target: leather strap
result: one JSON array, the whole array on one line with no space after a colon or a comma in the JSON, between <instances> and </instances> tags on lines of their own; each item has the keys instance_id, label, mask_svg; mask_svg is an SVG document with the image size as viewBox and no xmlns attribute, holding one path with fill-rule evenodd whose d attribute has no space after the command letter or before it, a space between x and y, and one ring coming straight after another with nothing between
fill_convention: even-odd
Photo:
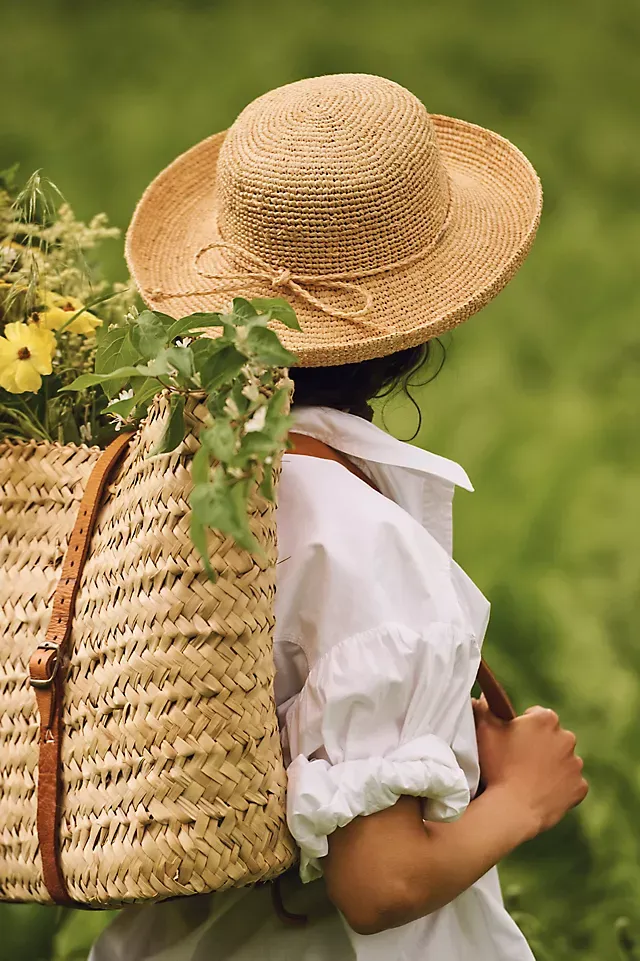
<instances>
[{"instance_id":1,"label":"leather strap","mask_svg":"<svg viewBox=\"0 0 640 961\"><path fill-rule=\"evenodd\" d=\"M339 463L366 483L372 488L380 493L377 487L358 467L348 460L346 456L315 438L294 432L290 432L289 439L295 446L289 453L306 455L334 461ZM513 720L516 716L516 712L506 692L494 675L484 659L482 659L478 670L477 681L486 699L490 709L495 716L505 721Z\"/></svg>"},{"instance_id":2,"label":"leather strap","mask_svg":"<svg viewBox=\"0 0 640 961\"><path fill-rule=\"evenodd\" d=\"M68 646L72 624L75 600L93 529L99 512L101 497L109 476L126 449L134 432L125 432L116 438L99 457L90 475L67 547L59 580L53 598L52 611L45 638L32 654L29 663L30 683L35 692L40 724L37 793L37 827L44 882L51 899L58 905L77 906L68 894L61 870L59 855L59 829L61 798L61 751L64 675L69 655Z\"/></svg>"}]
</instances>

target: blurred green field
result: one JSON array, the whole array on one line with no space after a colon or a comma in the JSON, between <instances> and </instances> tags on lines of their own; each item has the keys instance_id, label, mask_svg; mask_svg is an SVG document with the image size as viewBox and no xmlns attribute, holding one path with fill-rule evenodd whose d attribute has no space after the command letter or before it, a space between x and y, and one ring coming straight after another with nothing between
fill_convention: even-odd
<instances>
[{"instance_id":1,"label":"blurred green field","mask_svg":"<svg viewBox=\"0 0 640 961\"><path fill-rule=\"evenodd\" d=\"M538 239L527 265L497 301L448 339L448 360L438 380L418 392L425 416L418 443L463 462L477 488L474 495L459 493L456 506L456 556L494 604L486 650L522 709L535 701L555 708L578 736L592 788L586 803L555 830L520 849L501 869L506 896L541 961L615 961L640 957L640 646L637 637L640 620L640 446L640 294L637 282L640 192L640 7L632 0L522 3L464 0L364 0L309 2L245 0L83 3L59 0L22 0L0 12L0 74L3 92L0 168L19 159L24 173L42 167L82 217L103 209L124 228L137 198L153 175L183 149L229 124L245 103L271 87L308 75L345 71L381 73L411 88L433 112L449 113L496 129L524 149L541 174L547 202ZM41 908L1 907L0 959L75 961L82 958L106 915L81 912L68 916ZM392 403L386 409L386 423L399 437L413 433L413 411ZM126 277L120 244L114 243L104 257L111 276Z\"/></svg>"}]
</instances>

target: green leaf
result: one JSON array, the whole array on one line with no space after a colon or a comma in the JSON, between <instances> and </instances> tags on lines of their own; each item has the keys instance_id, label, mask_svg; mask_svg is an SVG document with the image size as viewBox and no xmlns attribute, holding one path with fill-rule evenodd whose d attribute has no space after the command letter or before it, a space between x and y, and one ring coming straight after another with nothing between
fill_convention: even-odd
<instances>
[{"instance_id":1,"label":"green leaf","mask_svg":"<svg viewBox=\"0 0 640 961\"><path fill-rule=\"evenodd\" d=\"M129 337L129 329L124 327L116 327L104 332L101 342L97 345L95 359L95 373L100 374L105 374L126 366L130 366L140 359L140 353L132 344Z\"/></svg>"},{"instance_id":2,"label":"green leaf","mask_svg":"<svg viewBox=\"0 0 640 961\"><path fill-rule=\"evenodd\" d=\"M146 376L152 376L156 377L170 374L169 365L167 356L169 347L160 353L155 358L151 359L147 365L139 365L135 368L137 372Z\"/></svg>"},{"instance_id":3,"label":"green leaf","mask_svg":"<svg viewBox=\"0 0 640 961\"><path fill-rule=\"evenodd\" d=\"M71 410L65 410L59 421L62 433L64 443L71 443L79 445L83 442L79 432L78 426Z\"/></svg>"},{"instance_id":4,"label":"green leaf","mask_svg":"<svg viewBox=\"0 0 640 961\"><path fill-rule=\"evenodd\" d=\"M222 326L221 322L216 322L220 315L216 314L196 313L182 318L174 320L167 330L167 338L170 341L185 334L196 333L203 328Z\"/></svg>"},{"instance_id":5,"label":"green leaf","mask_svg":"<svg viewBox=\"0 0 640 961\"><path fill-rule=\"evenodd\" d=\"M214 317L218 315L214 314L191 314L187 317L181 317L173 322L167 330L167 340L172 341L187 334L192 334L198 331L204 326L214 327L219 325L210 324L206 325L192 318L207 317Z\"/></svg>"},{"instance_id":6,"label":"green leaf","mask_svg":"<svg viewBox=\"0 0 640 961\"><path fill-rule=\"evenodd\" d=\"M196 452L192 460L191 469L192 480L194 485L208 483L210 479L210 454L206 447L201 445Z\"/></svg>"},{"instance_id":7,"label":"green leaf","mask_svg":"<svg viewBox=\"0 0 640 961\"><path fill-rule=\"evenodd\" d=\"M94 368L96 373L109 373L120 368L133 365L142 359L139 352L131 344L128 327L117 327L107 331L104 327L98 327L100 341L97 345ZM120 378L106 384L103 389L108 398L113 399L127 383L127 379Z\"/></svg>"},{"instance_id":8,"label":"green leaf","mask_svg":"<svg viewBox=\"0 0 640 961\"><path fill-rule=\"evenodd\" d=\"M201 556L205 570L210 580L216 581L216 573L211 565L208 550L206 531L206 527L192 508L190 527L191 540Z\"/></svg>"},{"instance_id":9,"label":"green leaf","mask_svg":"<svg viewBox=\"0 0 640 961\"><path fill-rule=\"evenodd\" d=\"M217 391L225 384L229 383L237 376L247 360L246 356L238 351L233 345L228 345L217 350L210 356L200 363L199 370L203 389L210 393Z\"/></svg>"},{"instance_id":10,"label":"green leaf","mask_svg":"<svg viewBox=\"0 0 640 961\"><path fill-rule=\"evenodd\" d=\"M155 456L156 454L167 453L175 450L184 438L185 434L184 409L184 395L173 393L171 397L170 406L170 416L163 436L158 444L153 450L149 456Z\"/></svg>"},{"instance_id":11,"label":"green leaf","mask_svg":"<svg viewBox=\"0 0 640 961\"><path fill-rule=\"evenodd\" d=\"M290 352L281 344L275 331L265 327L251 327L247 335L247 347L258 362L267 366L287 367L295 364L297 360L296 356Z\"/></svg>"},{"instance_id":12,"label":"green leaf","mask_svg":"<svg viewBox=\"0 0 640 961\"><path fill-rule=\"evenodd\" d=\"M255 298L250 302L258 311L268 314L270 318L277 319L290 329L301 331L300 325L294 310L290 304L284 299L264 298Z\"/></svg>"},{"instance_id":13,"label":"green leaf","mask_svg":"<svg viewBox=\"0 0 640 961\"><path fill-rule=\"evenodd\" d=\"M240 450L240 454L246 457L252 456L263 457L273 454L275 446L274 439L270 434L263 431L255 431L245 435L242 440Z\"/></svg>"},{"instance_id":14,"label":"green leaf","mask_svg":"<svg viewBox=\"0 0 640 961\"><path fill-rule=\"evenodd\" d=\"M263 478L259 486L260 493L268 500L273 503L275 500L273 463L265 463L263 466Z\"/></svg>"},{"instance_id":15,"label":"green leaf","mask_svg":"<svg viewBox=\"0 0 640 961\"><path fill-rule=\"evenodd\" d=\"M165 355L169 364L174 366L182 377L187 381L191 379L195 371L194 356L193 352L189 346L183 347L172 346L166 349Z\"/></svg>"},{"instance_id":16,"label":"green leaf","mask_svg":"<svg viewBox=\"0 0 640 961\"><path fill-rule=\"evenodd\" d=\"M129 329L130 338L133 345L145 359L150 360L156 357L165 346L168 339L167 332L161 319L151 311L145 310L137 317L135 322Z\"/></svg>"},{"instance_id":17,"label":"green leaf","mask_svg":"<svg viewBox=\"0 0 640 961\"><path fill-rule=\"evenodd\" d=\"M172 326L177 322L175 318L163 313L156 310L153 310L152 312L156 318L160 321L165 331L168 333Z\"/></svg>"},{"instance_id":18,"label":"green leaf","mask_svg":"<svg viewBox=\"0 0 640 961\"><path fill-rule=\"evenodd\" d=\"M269 400L267 408L267 423L274 419L283 415L290 397L290 387L283 386L276 389Z\"/></svg>"},{"instance_id":19,"label":"green leaf","mask_svg":"<svg viewBox=\"0 0 640 961\"><path fill-rule=\"evenodd\" d=\"M220 420L199 433L201 442L217 461L226 462L231 460L236 452L236 436L228 421Z\"/></svg>"},{"instance_id":20,"label":"green leaf","mask_svg":"<svg viewBox=\"0 0 640 961\"><path fill-rule=\"evenodd\" d=\"M70 385L60 388L59 393L75 390L83 390L88 387L98 384L103 384L118 379L123 379L127 381L132 377L146 372L142 367L123 367L109 373L99 374L84 374L75 379Z\"/></svg>"},{"instance_id":21,"label":"green leaf","mask_svg":"<svg viewBox=\"0 0 640 961\"><path fill-rule=\"evenodd\" d=\"M237 495L233 492L234 484L227 485L220 467L214 474L214 482L207 484L198 484L193 489L190 500L192 510L201 523L223 534L231 536L241 548L251 552L260 552L259 544L250 532L247 515L246 502L243 509L239 509Z\"/></svg>"},{"instance_id":22,"label":"green leaf","mask_svg":"<svg viewBox=\"0 0 640 961\"><path fill-rule=\"evenodd\" d=\"M252 303L243 298L235 298L233 301L233 314L244 321L249 320L257 316L257 311Z\"/></svg>"}]
</instances>

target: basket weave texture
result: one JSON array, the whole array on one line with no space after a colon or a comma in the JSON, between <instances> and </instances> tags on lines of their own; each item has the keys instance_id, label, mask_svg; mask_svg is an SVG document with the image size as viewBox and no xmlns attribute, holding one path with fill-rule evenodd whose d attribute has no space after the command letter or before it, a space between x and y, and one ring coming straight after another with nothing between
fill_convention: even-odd
<instances>
[{"instance_id":1,"label":"basket weave texture","mask_svg":"<svg viewBox=\"0 0 640 961\"><path fill-rule=\"evenodd\" d=\"M100 907L214 891L273 878L294 863L295 848L285 823L285 777L273 693L273 636L276 549L275 508L257 493L251 504L250 527L267 554L262 560L238 548L232 539L209 531L210 557L219 577L210 583L189 535L190 461L199 444L193 429L207 414L199 398L189 397L184 413L190 428L176 452L145 458L163 433L169 411L165 392L156 399L106 489L77 595L64 687L60 861L69 895L77 902ZM52 599L80 499L101 449L30 441L0 444L0 900L50 902L42 875L36 826L36 796L39 724L34 693L28 682L28 659L46 633Z\"/></svg>"}]
</instances>

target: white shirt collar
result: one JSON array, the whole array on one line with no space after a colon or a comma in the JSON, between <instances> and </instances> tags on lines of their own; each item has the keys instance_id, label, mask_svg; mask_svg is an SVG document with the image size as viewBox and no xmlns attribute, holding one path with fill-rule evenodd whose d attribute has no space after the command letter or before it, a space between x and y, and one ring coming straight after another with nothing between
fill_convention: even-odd
<instances>
[{"instance_id":1,"label":"white shirt collar","mask_svg":"<svg viewBox=\"0 0 640 961\"><path fill-rule=\"evenodd\" d=\"M360 417L328 407L302 407L293 409L294 431L311 436L348 455L369 475L381 491L414 517L438 542L451 556L452 550L452 502L455 485L473 492L473 487L464 469L455 462L397 439Z\"/></svg>"},{"instance_id":2,"label":"white shirt collar","mask_svg":"<svg viewBox=\"0 0 640 961\"><path fill-rule=\"evenodd\" d=\"M458 463L436 454L397 439L361 417L328 407L302 407L293 409L294 431L311 436L346 454L368 461L408 469L435 476L472 492L473 486L465 471Z\"/></svg>"}]
</instances>

